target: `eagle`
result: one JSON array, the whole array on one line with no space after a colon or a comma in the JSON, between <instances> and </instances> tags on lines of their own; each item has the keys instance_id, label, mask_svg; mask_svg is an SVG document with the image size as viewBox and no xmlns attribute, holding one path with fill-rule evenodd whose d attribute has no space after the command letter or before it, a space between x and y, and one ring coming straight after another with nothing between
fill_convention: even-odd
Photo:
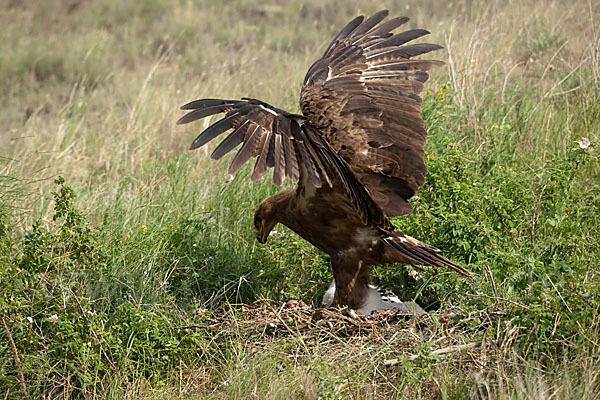
<instances>
[{"instance_id":1,"label":"eagle","mask_svg":"<svg viewBox=\"0 0 600 400\"><path fill-rule=\"evenodd\" d=\"M414 209L408 201L425 182L424 146L427 134L421 114L421 93L428 78L428 70L444 62L412 58L442 48L437 44L409 42L430 33L423 29L412 29L397 33L392 32L410 19L403 16L385 20L390 12L383 10L367 18L359 16L350 21L333 39L320 59L313 63L306 74L300 94L301 114L290 113L254 98L243 98L239 100L203 99L193 101L181 106L187 113L176 123L184 124L224 112L223 117L204 130L191 144L190 150L199 148L224 133L229 132L210 155L216 161L239 146L230 164L229 173L233 174L251 158L256 158L250 177L253 182L262 177L269 168L273 168L273 183L280 187L286 179L298 184L294 189L284 190L263 200L255 211L254 220L257 241L264 244L275 226L280 222L329 256L334 280L324 301L329 305L359 310L371 309L374 288L370 283L371 266L401 263L416 266L431 266L448 268L469 277L472 272L441 255L438 249L403 233L393 226L389 218L410 213Z\"/></svg>"}]
</instances>

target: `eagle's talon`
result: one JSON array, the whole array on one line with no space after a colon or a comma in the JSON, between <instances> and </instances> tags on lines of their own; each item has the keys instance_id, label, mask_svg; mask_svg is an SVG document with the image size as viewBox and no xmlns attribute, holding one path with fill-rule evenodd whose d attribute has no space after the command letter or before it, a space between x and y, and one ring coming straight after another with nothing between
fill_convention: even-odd
<instances>
[{"instance_id":1,"label":"eagle's talon","mask_svg":"<svg viewBox=\"0 0 600 400\"><path fill-rule=\"evenodd\" d=\"M356 311L365 315L369 315L375 311L383 312L387 310L394 310L411 315L421 315L427 312L414 301L409 301L403 302L392 292L386 289L379 288L372 285L368 285L368 291L363 303ZM323 296L322 307L325 308L336 306L334 300L336 287L334 279Z\"/></svg>"}]
</instances>

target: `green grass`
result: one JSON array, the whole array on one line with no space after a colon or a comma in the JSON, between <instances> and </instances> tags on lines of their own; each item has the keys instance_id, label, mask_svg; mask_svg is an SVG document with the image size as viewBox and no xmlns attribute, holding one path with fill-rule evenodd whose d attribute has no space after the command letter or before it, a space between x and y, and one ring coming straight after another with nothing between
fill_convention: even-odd
<instances>
[{"instance_id":1,"label":"green grass","mask_svg":"<svg viewBox=\"0 0 600 400\"><path fill-rule=\"evenodd\" d=\"M599 329L600 257L600 135L600 8L592 1L453 2L411 1L398 5L379 2L190 1L46 1L37 5L0 0L0 94L3 105L0 122L0 394L4 398L68 398L370 398L443 399L598 398L600 391ZM402 266L375 268L375 281L428 307L431 318L380 324L358 332L319 325L293 329L294 318L275 320L278 330L270 334L264 322L290 298L317 305L331 279L327 257L284 228L264 246L253 240L252 216L260 200L277 191L268 178L250 185L246 167L231 180L226 171L227 161L208 161L209 148L188 153L188 145L209 121L176 127L180 105L199 97L255 97L295 113L303 75L336 31L358 13L371 13L383 7L413 18L409 26L431 29L429 41L446 46L434 56L448 63L433 72L423 99L423 114L428 130L427 181L413 201L416 212L393 221L398 228L441 249L445 255L478 273L472 281L447 272L428 269L415 276ZM466 342L480 346L439 356L431 351ZM583 151L575 141L589 137L592 146Z\"/></svg>"}]
</instances>

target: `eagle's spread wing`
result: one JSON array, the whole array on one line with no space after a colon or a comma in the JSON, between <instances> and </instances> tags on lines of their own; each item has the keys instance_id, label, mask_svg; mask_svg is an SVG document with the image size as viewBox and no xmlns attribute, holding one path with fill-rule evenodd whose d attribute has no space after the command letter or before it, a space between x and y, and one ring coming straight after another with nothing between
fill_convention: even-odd
<instances>
[{"instance_id":1,"label":"eagle's spread wing","mask_svg":"<svg viewBox=\"0 0 600 400\"><path fill-rule=\"evenodd\" d=\"M389 12L383 10L364 21L362 16L354 19L336 36L321 58L314 63L307 73L301 95L301 108L308 121L321 132L327 141L349 165L360 181L367 187L373 198L389 217L412 212L412 206L407 202L424 182L424 177L427 171L424 161L424 147L426 140L426 133L421 115L421 99L419 95L428 76L427 70L444 62L427 60L414 60L410 58L442 47L437 45L424 43L405 45L405 43L429 33L425 30L415 29L396 34L391 32L408 21L408 17L399 17L380 24Z\"/></svg>"},{"instance_id":2,"label":"eagle's spread wing","mask_svg":"<svg viewBox=\"0 0 600 400\"><path fill-rule=\"evenodd\" d=\"M309 185L317 189L325 185L335 191L342 190L360 215L362 222L368 225L374 224L383 228L390 228L391 224L380 208L372 199L364 187L356 178L344 160L340 158L318 131L303 116L285 112L259 100L246 98L242 100L203 99L191 102L181 107L185 110L191 110L176 123L185 124L214 114L225 113L224 117L207 128L192 142L191 149L200 147L227 131L232 130L212 153L211 158L218 159L241 144L229 168L229 172L233 174L252 157L257 157L250 177L253 181L262 177L269 167L274 167L273 182L280 187L286 176L301 186Z\"/></svg>"}]
</instances>

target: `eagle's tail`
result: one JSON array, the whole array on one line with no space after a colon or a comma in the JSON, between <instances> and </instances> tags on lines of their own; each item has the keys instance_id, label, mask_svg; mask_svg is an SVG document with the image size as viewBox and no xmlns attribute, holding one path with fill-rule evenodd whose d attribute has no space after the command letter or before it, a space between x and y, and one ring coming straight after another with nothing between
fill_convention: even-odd
<instances>
[{"instance_id":1,"label":"eagle's tail","mask_svg":"<svg viewBox=\"0 0 600 400\"><path fill-rule=\"evenodd\" d=\"M439 254L440 250L433 246L426 244L397 230L382 240L399 252L399 261L406 262L412 265L419 265L432 266L451 269L465 276L469 277L473 276L473 272L460 265L455 263Z\"/></svg>"}]
</instances>

